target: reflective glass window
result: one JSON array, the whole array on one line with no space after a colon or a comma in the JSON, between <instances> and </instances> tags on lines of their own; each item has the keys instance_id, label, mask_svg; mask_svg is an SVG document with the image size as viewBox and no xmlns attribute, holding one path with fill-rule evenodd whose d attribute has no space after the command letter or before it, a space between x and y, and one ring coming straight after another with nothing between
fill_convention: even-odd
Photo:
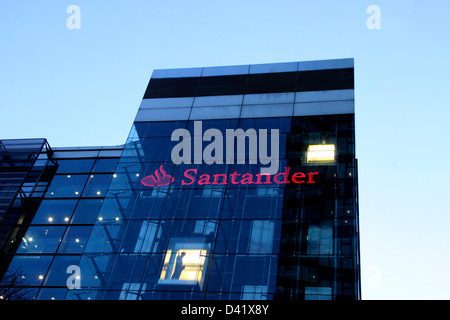
<instances>
[{"instance_id":1,"label":"reflective glass window","mask_svg":"<svg viewBox=\"0 0 450 320\"><path fill-rule=\"evenodd\" d=\"M63 234L66 228L65 226L33 226L29 227L16 253L54 253L57 249L60 243Z\"/></svg>"},{"instance_id":2,"label":"reflective glass window","mask_svg":"<svg viewBox=\"0 0 450 320\"><path fill-rule=\"evenodd\" d=\"M93 168L92 171L93 172L97 173L102 172L114 172L116 167L119 160L118 158L105 158L103 159L97 159Z\"/></svg>"},{"instance_id":3,"label":"reflective glass window","mask_svg":"<svg viewBox=\"0 0 450 320\"><path fill-rule=\"evenodd\" d=\"M58 175L54 176L48 189L45 195L46 198L61 197L80 197L81 194L88 177L88 175L76 175L69 174L65 175Z\"/></svg>"},{"instance_id":4,"label":"reflective glass window","mask_svg":"<svg viewBox=\"0 0 450 320\"><path fill-rule=\"evenodd\" d=\"M95 159L65 159L63 160L57 160L58 166L57 173L87 173L91 172L91 170L95 161Z\"/></svg>"},{"instance_id":5,"label":"reflective glass window","mask_svg":"<svg viewBox=\"0 0 450 320\"><path fill-rule=\"evenodd\" d=\"M93 224L98 214L103 203L103 199L80 199L73 215L71 224Z\"/></svg>"},{"instance_id":6,"label":"reflective glass window","mask_svg":"<svg viewBox=\"0 0 450 320\"><path fill-rule=\"evenodd\" d=\"M41 288L39 292L37 298L39 300L65 300L65 298L69 290L66 288Z\"/></svg>"},{"instance_id":7,"label":"reflective glass window","mask_svg":"<svg viewBox=\"0 0 450 320\"><path fill-rule=\"evenodd\" d=\"M305 290L305 300L332 300L332 288L330 287L306 287Z\"/></svg>"},{"instance_id":8,"label":"reflective glass window","mask_svg":"<svg viewBox=\"0 0 450 320\"><path fill-rule=\"evenodd\" d=\"M154 238L160 233L161 229L158 228L158 224L156 221L142 220L144 221L138 220L134 222L135 227L128 229L131 240L131 246L130 249L137 253L149 253L153 251L155 247L155 240L158 240ZM134 230L136 229L140 230L137 232ZM137 233L137 238L135 237ZM135 247L133 249L131 247Z\"/></svg>"},{"instance_id":9,"label":"reflective glass window","mask_svg":"<svg viewBox=\"0 0 450 320\"><path fill-rule=\"evenodd\" d=\"M45 286L67 286L67 280L74 272L69 270L69 266L78 265L80 260L80 256L74 255L56 255L53 260L49 269L46 279L44 283Z\"/></svg>"},{"instance_id":10,"label":"reflective glass window","mask_svg":"<svg viewBox=\"0 0 450 320\"><path fill-rule=\"evenodd\" d=\"M271 129L278 129L280 133L285 132L291 133L291 127L292 117L274 117L272 118L260 118L240 119L239 126L241 128L244 130L248 130L250 128L257 130L262 129L266 129L269 134Z\"/></svg>"},{"instance_id":11,"label":"reflective glass window","mask_svg":"<svg viewBox=\"0 0 450 320\"><path fill-rule=\"evenodd\" d=\"M93 174L88 177L86 186L83 192L83 197L104 197L112 178L113 178L113 174Z\"/></svg>"},{"instance_id":12,"label":"reflective glass window","mask_svg":"<svg viewBox=\"0 0 450 320\"><path fill-rule=\"evenodd\" d=\"M74 209L77 203L77 200L68 199L62 200L52 200L43 200L40 205L32 221L32 224L67 224L70 220Z\"/></svg>"},{"instance_id":13,"label":"reflective glass window","mask_svg":"<svg viewBox=\"0 0 450 320\"><path fill-rule=\"evenodd\" d=\"M267 286L267 292L271 293L275 292L275 288L277 272L277 256L267 255L247 255L215 254L212 260L207 290L209 291L238 292L239 294L235 299L241 299L241 292L250 291L250 288L245 289L247 285L258 286Z\"/></svg>"},{"instance_id":14,"label":"reflective glass window","mask_svg":"<svg viewBox=\"0 0 450 320\"><path fill-rule=\"evenodd\" d=\"M241 126L237 125L239 124L239 119L225 119L221 120L205 120L201 121L202 131L202 133L209 129L217 129L221 131L224 136L226 132L226 129L231 129L235 130ZM189 121L188 124L187 128L191 135L192 137L194 133L194 129L195 121Z\"/></svg>"},{"instance_id":15,"label":"reflective glass window","mask_svg":"<svg viewBox=\"0 0 450 320\"><path fill-rule=\"evenodd\" d=\"M119 232L124 228L121 221L105 221L103 220L94 225L90 236L89 241L86 245L86 248L84 252L118 252L120 244L123 239L119 236Z\"/></svg>"},{"instance_id":16,"label":"reflective glass window","mask_svg":"<svg viewBox=\"0 0 450 320\"><path fill-rule=\"evenodd\" d=\"M170 137L172 134L174 130L181 128L186 128L186 121L171 121L169 122L151 122L148 124L148 128L145 134L145 137L154 137L158 136L163 137Z\"/></svg>"},{"instance_id":17,"label":"reflective glass window","mask_svg":"<svg viewBox=\"0 0 450 320\"><path fill-rule=\"evenodd\" d=\"M8 270L13 276L18 278L24 285L31 286L36 286L41 285L45 277L48 268L50 264L53 257L45 255L18 255L13 258ZM23 290L27 290L26 288Z\"/></svg>"},{"instance_id":18,"label":"reflective glass window","mask_svg":"<svg viewBox=\"0 0 450 320\"><path fill-rule=\"evenodd\" d=\"M322 226L314 225L310 225L308 229L308 239L307 237L308 245L308 254L332 254L333 236L333 229L331 225L320 225Z\"/></svg>"},{"instance_id":19,"label":"reflective glass window","mask_svg":"<svg viewBox=\"0 0 450 320\"><path fill-rule=\"evenodd\" d=\"M249 249L249 253L272 253L272 248L274 244L275 223L274 221L260 220L252 221L250 241L248 251Z\"/></svg>"},{"instance_id":20,"label":"reflective glass window","mask_svg":"<svg viewBox=\"0 0 450 320\"><path fill-rule=\"evenodd\" d=\"M57 253L81 253L83 252L90 234L93 226L70 226L67 230L62 241L60 246Z\"/></svg>"}]
</instances>

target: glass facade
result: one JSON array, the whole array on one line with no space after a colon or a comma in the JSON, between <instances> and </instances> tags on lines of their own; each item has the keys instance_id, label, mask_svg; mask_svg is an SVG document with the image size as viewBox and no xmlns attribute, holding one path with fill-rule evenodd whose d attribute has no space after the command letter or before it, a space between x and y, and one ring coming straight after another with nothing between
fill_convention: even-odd
<instances>
[{"instance_id":1,"label":"glass facade","mask_svg":"<svg viewBox=\"0 0 450 320\"><path fill-rule=\"evenodd\" d=\"M35 187L22 196L22 201L14 207L8 209L6 216L12 216L14 212L18 217L12 226L4 236L5 240L2 244L2 280L0 288L0 295L5 299L49 300L54 299L64 299L68 291L67 280L70 275L67 271L69 266L78 265L99 211L103 203L105 194L119 159L122 147L107 150L113 153L106 157L101 156L106 150L87 149L83 150L50 148L39 149L35 156L35 168L38 163L46 165L35 178Z\"/></svg>"},{"instance_id":2,"label":"glass facade","mask_svg":"<svg viewBox=\"0 0 450 320\"><path fill-rule=\"evenodd\" d=\"M29 224L16 227L24 229L22 238L12 239L18 244L5 253L13 257L7 273L15 271L22 279L31 299L156 300L273 300L277 299L308 300L360 299L357 167L355 149L353 59L331 61L165 70L154 71L126 143L117 150L115 157L101 156L103 150L86 150L91 156L80 157L75 150L60 151L51 156L57 166Z\"/></svg>"}]
</instances>

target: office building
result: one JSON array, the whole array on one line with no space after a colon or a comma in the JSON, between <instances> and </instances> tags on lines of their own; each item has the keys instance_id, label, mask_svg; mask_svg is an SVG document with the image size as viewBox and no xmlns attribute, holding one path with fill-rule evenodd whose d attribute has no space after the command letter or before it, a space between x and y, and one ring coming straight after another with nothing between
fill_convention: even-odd
<instances>
[{"instance_id":1,"label":"office building","mask_svg":"<svg viewBox=\"0 0 450 320\"><path fill-rule=\"evenodd\" d=\"M0 181L1 209L2 271L4 280L15 279L15 284L3 290L5 296L43 300L55 299L132 300L360 300L360 276L357 165L355 153L354 68L353 59L248 65L155 70L149 82L128 137L123 145L111 147L54 148L44 139L2 140Z\"/></svg>"}]
</instances>

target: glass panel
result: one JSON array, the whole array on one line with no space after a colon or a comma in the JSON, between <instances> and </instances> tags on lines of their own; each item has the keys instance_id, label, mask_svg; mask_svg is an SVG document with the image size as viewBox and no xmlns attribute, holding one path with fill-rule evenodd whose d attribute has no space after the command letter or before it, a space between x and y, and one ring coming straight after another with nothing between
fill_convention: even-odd
<instances>
[{"instance_id":1,"label":"glass panel","mask_svg":"<svg viewBox=\"0 0 450 320\"><path fill-rule=\"evenodd\" d=\"M112 222L100 221L95 225L92 230L92 234L86 246L85 252L119 252L119 246L123 239L119 236L119 232L123 229L122 221L118 221L112 220Z\"/></svg>"},{"instance_id":2,"label":"glass panel","mask_svg":"<svg viewBox=\"0 0 450 320\"><path fill-rule=\"evenodd\" d=\"M332 235L333 233L332 226L328 226L324 225L320 226L310 225L308 229L308 254L332 254L332 247L333 239Z\"/></svg>"},{"instance_id":3,"label":"glass panel","mask_svg":"<svg viewBox=\"0 0 450 320\"><path fill-rule=\"evenodd\" d=\"M92 167L94 163L95 159L69 159L67 160L57 160L58 166L57 173L87 173L91 172Z\"/></svg>"},{"instance_id":4,"label":"glass panel","mask_svg":"<svg viewBox=\"0 0 450 320\"><path fill-rule=\"evenodd\" d=\"M37 299L40 300L64 300L67 294L68 290L69 289L63 288L44 288L39 291L39 293Z\"/></svg>"},{"instance_id":5,"label":"glass panel","mask_svg":"<svg viewBox=\"0 0 450 320\"><path fill-rule=\"evenodd\" d=\"M32 224L65 224L69 222L73 211L77 203L77 200L43 200L40 205L38 210L35 215L33 219Z\"/></svg>"},{"instance_id":6,"label":"glass panel","mask_svg":"<svg viewBox=\"0 0 450 320\"><path fill-rule=\"evenodd\" d=\"M142 300L141 296L143 292L145 292L147 285L145 282L144 284L138 283L123 283L121 292L120 293L119 300Z\"/></svg>"},{"instance_id":7,"label":"glass panel","mask_svg":"<svg viewBox=\"0 0 450 320\"><path fill-rule=\"evenodd\" d=\"M14 276L19 278L19 281L23 281L23 285L36 286L41 285L47 272L47 270L53 257L51 256L45 256L27 255L23 256L17 255L13 259L9 267L8 272L11 272Z\"/></svg>"},{"instance_id":8,"label":"glass panel","mask_svg":"<svg viewBox=\"0 0 450 320\"><path fill-rule=\"evenodd\" d=\"M92 226L72 226L68 228L66 233L61 243L58 253L83 253L86 244L92 229Z\"/></svg>"},{"instance_id":9,"label":"glass panel","mask_svg":"<svg viewBox=\"0 0 450 320\"><path fill-rule=\"evenodd\" d=\"M94 224L101 207L103 203L103 199L80 199L74 213L73 218L71 224Z\"/></svg>"},{"instance_id":10,"label":"glass panel","mask_svg":"<svg viewBox=\"0 0 450 320\"><path fill-rule=\"evenodd\" d=\"M66 228L65 226L44 226L40 227L29 227L16 253L54 253L59 245L63 234Z\"/></svg>"},{"instance_id":11,"label":"glass panel","mask_svg":"<svg viewBox=\"0 0 450 320\"><path fill-rule=\"evenodd\" d=\"M305 290L305 300L332 300L332 288L330 287L306 287Z\"/></svg>"},{"instance_id":12,"label":"glass panel","mask_svg":"<svg viewBox=\"0 0 450 320\"><path fill-rule=\"evenodd\" d=\"M86 186L83 192L83 197L104 197L104 196L113 176L112 174L97 174L93 175L90 175L87 182Z\"/></svg>"},{"instance_id":13,"label":"glass panel","mask_svg":"<svg viewBox=\"0 0 450 320\"><path fill-rule=\"evenodd\" d=\"M251 237L249 247L249 253L272 253L272 248L274 244L273 240L274 234L275 221L267 221L263 220L261 221L252 221Z\"/></svg>"},{"instance_id":14,"label":"glass panel","mask_svg":"<svg viewBox=\"0 0 450 320\"><path fill-rule=\"evenodd\" d=\"M236 292L239 293L236 299L241 299L241 294L250 288L245 286L266 286L268 294L275 292L275 288L277 273L277 265L278 257L270 255L249 255L215 254L212 260L208 282L208 291Z\"/></svg>"},{"instance_id":15,"label":"glass panel","mask_svg":"<svg viewBox=\"0 0 450 320\"><path fill-rule=\"evenodd\" d=\"M268 294L267 296L268 286L248 285L244 285L243 288L242 296L242 300L268 300Z\"/></svg>"},{"instance_id":16,"label":"glass panel","mask_svg":"<svg viewBox=\"0 0 450 320\"><path fill-rule=\"evenodd\" d=\"M53 178L51 183L45 195L46 198L61 197L79 197L81 194L84 186L89 175L73 175L69 174L67 175L58 175Z\"/></svg>"},{"instance_id":17,"label":"glass panel","mask_svg":"<svg viewBox=\"0 0 450 320\"><path fill-rule=\"evenodd\" d=\"M182 286L191 286L201 289L205 283L208 265L210 260L207 254L210 250L210 244L206 242L206 239L201 237L187 237L172 238L169 243L165 255L163 267L160 274L158 282L159 286L169 286L173 285Z\"/></svg>"},{"instance_id":18,"label":"glass panel","mask_svg":"<svg viewBox=\"0 0 450 320\"><path fill-rule=\"evenodd\" d=\"M151 252L153 243L157 231L158 223L146 220L141 222L142 223L138 236L137 240L135 245L134 252Z\"/></svg>"},{"instance_id":19,"label":"glass panel","mask_svg":"<svg viewBox=\"0 0 450 320\"><path fill-rule=\"evenodd\" d=\"M45 286L62 286L66 287L68 278L73 274L73 271L67 272L69 266L74 265L78 265L81 257L79 256L74 256L56 255L52 262L52 263L49 269L47 277L44 283Z\"/></svg>"},{"instance_id":20,"label":"glass panel","mask_svg":"<svg viewBox=\"0 0 450 320\"><path fill-rule=\"evenodd\" d=\"M113 158L109 159L97 159L93 168L92 172L98 173L99 172L114 172L116 167L119 160L118 158Z\"/></svg>"}]
</instances>

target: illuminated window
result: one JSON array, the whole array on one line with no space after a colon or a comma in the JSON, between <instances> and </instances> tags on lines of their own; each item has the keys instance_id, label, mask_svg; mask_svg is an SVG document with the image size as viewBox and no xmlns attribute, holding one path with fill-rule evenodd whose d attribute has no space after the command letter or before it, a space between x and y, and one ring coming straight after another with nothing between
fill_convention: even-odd
<instances>
[{"instance_id":1,"label":"illuminated window","mask_svg":"<svg viewBox=\"0 0 450 320\"><path fill-rule=\"evenodd\" d=\"M176 252L169 249L166 253L163 269L161 273L160 280L171 280L171 282L190 283L198 283L201 281L206 255L206 250L196 249L180 249Z\"/></svg>"},{"instance_id":2,"label":"illuminated window","mask_svg":"<svg viewBox=\"0 0 450 320\"><path fill-rule=\"evenodd\" d=\"M311 145L308 147L307 154L307 163L317 163L330 162L334 162L335 158L335 145L333 144L325 144L323 145Z\"/></svg>"}]
</instances>

